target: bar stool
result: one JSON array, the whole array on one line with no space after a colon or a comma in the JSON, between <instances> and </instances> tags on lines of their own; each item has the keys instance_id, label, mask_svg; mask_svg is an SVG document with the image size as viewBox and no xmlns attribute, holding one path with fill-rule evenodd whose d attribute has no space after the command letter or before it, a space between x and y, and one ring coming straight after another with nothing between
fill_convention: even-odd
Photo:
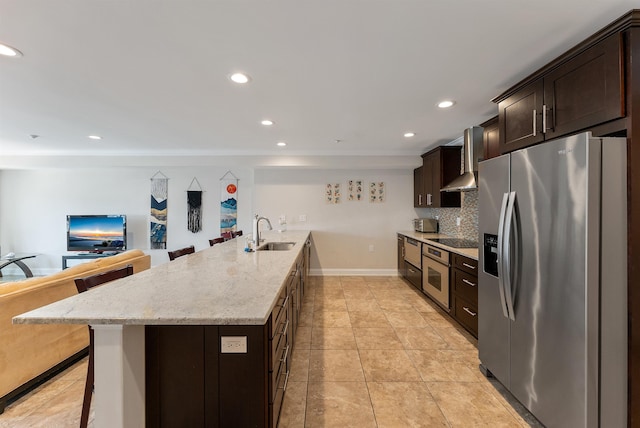
<instances>
[{"instance_id":1,"label":"bar stool","mask_svg":"<svg viewBox=\"0 0 640 428\"><path fill-rule=\"evenodd\" d=\"M222 243L226 240L222 237L220 237L218 238L210 239L209 242L210 246L212 246L219 243Z\"/></svg>"},{"instance_id":2,"label":"bar stool","mask_svg":"<svg viewBox=\"0 0 640 428\"><path fill-rule=\"evenodd\" d=\"M83 400L80 424L80 428L87 428L93 389L94 389L94 361L95 357L94 348L94 330L88 325L89 333L89 360ZM82 293L87 291L92 288L114 280L134 274L132 265L128 265L122 268L109 271L91 276L80 278L74 280L78 293Z\"/></svg>"},{"instance_id":3,"label":"bar stool","mask_svg":"<svg viewBox=\"0 0 640 428\"><path fill-rule=\"evenodd\" d=\"M232 236L233 238L244 235L242 230L238 230L240 231L231 232L232 234Z\"/></svg>"},{"instance_id":4,"label":"bar stool","mask_svg":"<svg viewBox=\"0 0 640 428\"><path fill-rule=\"evenodd\" d=\"M223 237L225 241L232 239L232 232L223 232L221 235L222 239Z\"/></svg>"},{"instance_id":5,"label":"bar stool","mask_svg":"<svg viewBox=\"0 0 640 428\"><path fill-rule=\"evenodd\" d=\"M186 255L191 254L195 252L195 248L192 244L192 246L187 247L172 251L169 251L168 253L170 261L172 261L177 258Z\"/></svg>"}]
</instances>

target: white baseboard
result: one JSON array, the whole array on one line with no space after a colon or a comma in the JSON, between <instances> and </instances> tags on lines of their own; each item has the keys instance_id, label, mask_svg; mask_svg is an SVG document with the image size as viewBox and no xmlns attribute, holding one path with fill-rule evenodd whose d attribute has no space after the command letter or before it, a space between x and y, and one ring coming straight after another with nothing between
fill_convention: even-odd
<instances>
[{"instance_id":1,"label":"white baseboard","mask_svg":"<svg viewBox=\"0 0 640 428\"><path fill-rule=\"evenodd\" d=\"M310 276L383 276L398 277L398 269L310 269Z\"/></svg>"}]
</instances>

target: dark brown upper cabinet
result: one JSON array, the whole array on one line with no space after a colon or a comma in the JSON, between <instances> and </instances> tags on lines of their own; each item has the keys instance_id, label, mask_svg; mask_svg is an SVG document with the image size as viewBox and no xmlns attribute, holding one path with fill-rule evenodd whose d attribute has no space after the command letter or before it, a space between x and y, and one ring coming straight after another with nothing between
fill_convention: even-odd
<instances>
[{"instance_id":1,"label":"dark brown upper cabinet","mask_svg":"<svg viewBox=\"0 0 640 428\"><path fill-rule=\"evenodd\" d=\"M426 207L426 199L424 198L423 171L423 166L414 169L414 207L418 208L422 208Z\"/></svg>"},{"instance_id":2,"label":"dark brown upper cabinet","mask_svg":"<svg viewBox=\"0 0 640 428\"><path fill-rule=\"evenodd\" d=\"M553 68L541 76L499 100L499 139L500 153L505 153L592 127L625 116L624 89L621 34L613 34L594 45Z\"/></svg>"},{"instance_id":3,"label":"dark brown upper cabinet","mask_svg":"<svg viewBox=\"0 0 640 428\"><path fill-rule=\"evenodd\" d=\"M440 146L422 155L423 160L422 173L422 207L432 208L449 207L461 207L461 197L459 192L440 192L440 189L460 175L461 171L461 146Z\"/></svg>"},{"instance_id":4,"label":"dark brown upper cabinet","mask_svg":"<svg viewBox=\"0 0 640 428\"><path fill-rule=\"evenodd\" d=\"M499 126L498 115L479 125L483 128L483 160L489 159L496 157L500 155L499 136Z\"/></svg>"}]
</instances>

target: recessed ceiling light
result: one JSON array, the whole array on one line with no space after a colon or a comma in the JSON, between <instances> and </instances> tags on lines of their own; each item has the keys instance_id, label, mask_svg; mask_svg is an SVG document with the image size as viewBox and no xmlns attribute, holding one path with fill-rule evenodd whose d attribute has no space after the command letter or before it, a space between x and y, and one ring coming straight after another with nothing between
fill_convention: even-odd
<instances>
[{"instance_id":1,"label":"recessed ceiling light","mask_svg":"<svg viewBox=\"0 0 640 428\"><path fill-rule=\"evenodd\" d=\"M250 78L249 76L243 73L235 73L230 76L231 80L236 83L243 84L249 82Z\"/></svg>"},{"instance_id":2,"label":"recessed ceiling light","mask_svg":"<svg viewBox=\"0 0 640 428\"><path fill-rule=\"evenodd\" d=\"M265 126L270 126L274 124L275 123L271 120L267 119L261 121L261 124Z\"/></svg>"},{"instance_id":3,"label":"recessed ceiling light","mask_svg":"<svg viewBox=\"0 0 640 428\"><path fill-rule=\"evenodd\" d=\"M285 147L287 145L286 142L281 141L277 143L277 146L281 147Z\"/></svg>"},{"instance_id":4,"label":"recessed ceiling light","mask_svg":"<svg viewBox=\"0 0 640 428\"><path fill-rule=\"evenodd\" d=\"M404 132L404 137L408 138L416 136L414 132L406 132L405 134Z\"/></svg>"},{"instance_id":5,"label":"recessed ceiling light","mask_svg":"<svg viewBox=\"0 0 640 428\"><path fill-rule=\"evenodd\" d=\"M22 53L18 50L7 45L0 43L0 55L11 57L21 57Z\"/></svg>"},{"instance_id":6,"label":"recessed ceiling light","mask_svg":"<svg viewBox=\"0 0 640 428\"><path fill-rule=\"evenodd\" d=\"M88 138L94 140L101 140L102 138L102 137L95 135L89 135Z\"/></svg>"},{"instance_id":7,"label":"recessed ceiling light","mask_svg":"<svg viewBox=\"0 0 640 428\"><path fill-rule=\"evenodd\" d=\"M436 105L440 108L448 108L452 107L455 103L455 101L449 100L444 100L440 102Z\"/></svg>"}]
</instances>

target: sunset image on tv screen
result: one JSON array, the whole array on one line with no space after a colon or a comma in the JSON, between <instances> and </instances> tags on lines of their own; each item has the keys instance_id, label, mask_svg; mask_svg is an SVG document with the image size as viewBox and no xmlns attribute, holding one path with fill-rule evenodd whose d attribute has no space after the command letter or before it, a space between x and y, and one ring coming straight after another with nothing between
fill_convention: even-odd
<instances>
[{"instance_id":1,"label":"sunset image on tv screen","mask_svg":"<svg viewBox=\"0 0 640 428\"><path fill-rule=\"evenodd\" d=\"M75 248L85 248L88 250L104 248L118 248L124 246L124 217L120 216L104 217L78 217L69 217L69 245Z\"/></svg>"}]
</instances>

